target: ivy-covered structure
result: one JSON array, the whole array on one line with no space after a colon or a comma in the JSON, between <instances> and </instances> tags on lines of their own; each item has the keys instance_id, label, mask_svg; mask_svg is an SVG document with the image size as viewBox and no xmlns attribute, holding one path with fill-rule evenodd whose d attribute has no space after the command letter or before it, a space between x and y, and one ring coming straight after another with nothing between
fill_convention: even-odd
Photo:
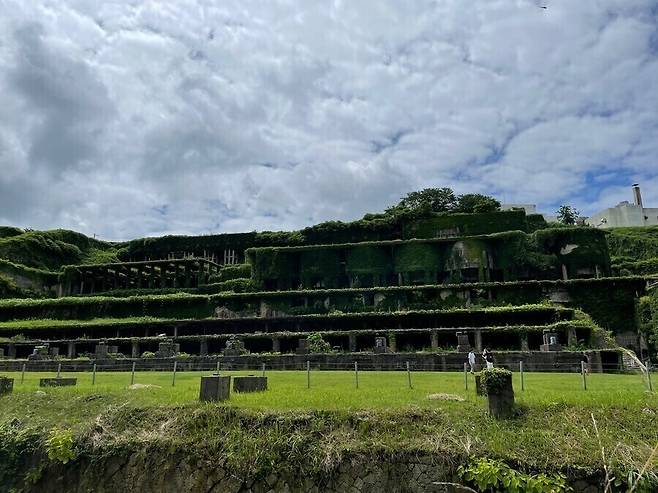
<instances>
[{"instance_id":1,"label":"ivy-covered structure","mask_svg":"<svg viewBox=\"0 0 658 493\"><path fill-rule=\"evenodd\" d=\"M0 300L0 357L25 358L35 345L49 346L54 353L72 358L92 354L97 345L113 347L116 355L138 359L143 352L156 353L163 337L184 352L204 358L223 353L228 341L238 337L250 353L296 354L310 333L320 333L335 353L371 353L377 348L377 358L399 352L448 352L468 346L521 352L529 364L548 334L557 338L566 351L609 348L615 344L604 331L609 330L620 343L637 351L644 350L636 309L637 301L644 293L647 281L643 276L613 277L606 232L586 227L549 227L540 216L528 216L521 210L472 214L376 215L351 223L330 222L293 232L267 232L190 237L170 236L107 244L65 232L25 233L8 229L0 239L0 253L9 252L0 267L24 284L23 299ZM51 244L77 261L56 271L46 270L57 265L45 255ZM20 254L21 237L34 247L35 260ZM621 365L621 359L608 356L606 361Z\"/></svg>"},{"instance_id":2,"label":"ivy-covered structure","mask_svg":"<svg viewBox=\"0 0 658 493\"><path fill-rule=\"evenodd\" d=\"M265 290L389 286L542 279L597 278L610 274L610 262L604 234L598 230L581 228L568 230L560 229L543 230L530 234L519 231L472 236L462 236L309 246L254 248L247 250L247 256L252 268L252 276L257 288Z\"/></svg>"}]
</instances>

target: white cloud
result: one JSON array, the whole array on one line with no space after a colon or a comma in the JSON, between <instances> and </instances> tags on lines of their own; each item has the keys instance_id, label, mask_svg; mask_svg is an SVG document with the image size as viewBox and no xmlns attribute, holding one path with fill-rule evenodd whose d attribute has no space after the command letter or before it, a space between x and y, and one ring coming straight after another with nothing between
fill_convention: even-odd
<instances>
[{"instance_id":1,"label":"white cloud","mask_svg":"<svg viewBox=\"0 0 658 493\"><path fill-rule=\"evenodd\" d=\"M565 201L590 212L629 196L627 180L642 181L646 203L658 201L658 127L658 13L652 0L547 0L543 10L535 0L482 0L465 4L458 0L327 2L231 0L214 5L200 0L124 2L0 0L0 222L41 228L67 227L113 239L159 234L288 229L330 219L352 219L385 208L407 192L429 186L453 186L459 193L474 191L493 194L509 202L535 202L548 211Z\"/></svg>"}]
</instances>

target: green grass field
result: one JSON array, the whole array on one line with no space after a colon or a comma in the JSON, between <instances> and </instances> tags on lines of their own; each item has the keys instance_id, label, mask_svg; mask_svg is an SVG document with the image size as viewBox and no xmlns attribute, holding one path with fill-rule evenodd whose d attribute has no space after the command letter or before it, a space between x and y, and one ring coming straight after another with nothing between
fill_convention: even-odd
<instances>
[{"instance_id":1,"label":"green grass field","mask_svg":"<svg viewBox=\"0 0 658 493\"><path fill-rule=\"evenodd\" d=\"M305 371L267 371L269 390L261 393L241 394L232 393L227 405L249 408L279 410L341 410L392 409L410 407L436 408L445 405L446 401L428 399L429 394L446 393L462 397L471 403L485 400L475 396L473 375L468 375L469 391L465 390L464 373L432 372L415 372L411 374L412 384L410 389L406 372L359 371L359 389L356 388L355 373L346 371L310 371L311 386L307 389L307 376ZM97 394L111 395L113 399L141 406L193 404L198 401L200 377L211 372L177 372L174 387L172 372L135 372L135 383L154 386L146 388L130 389L131 372L98 372L93 386L91 373L62 373L62 376L78 377L77 387L39 389L39 378L52 377L53 373L27 373L23 384L20 373L4 373L15 379L14 393L18 395L31 394L39 390L45 391L51 398L66 400L74 396ZM514 382L517 401L529 406L554 404L583 405L598 407L627 407L658 406L658 397L647 392L645 380L639 375L592 374L587 376L587 390L583 390L582 377L578 374L550 373L524 373L525 390L521 391L520 374L514 373ZM261 374L256 372L237 372L221 372L225 375ZM2 405L8 405L11 400L10 396Z\"/></svg>"},{"instance_id":2,"label":"green grass field","mask_svg":"<svg viewBox=\"0 0 658 493\"><path fill-rule=\"evenodd\" d=\"M519 413L515 419L498 421L488 416L486 398L475 396L473 376L469 375L469 391L464 390L464 373L412 372L412 389L408 387L407 372L360 372L357 390L353 371L312 371L309 390L305 371L268 371L269 390L261 393L234 394L224 403L202 403L198 400L200 377L211 372L179 372L172 387L172 372L136 372L135 383L153 387L130 389L131 372L98 372L93 387L90 373L62 373L79 378L77 387L40 389L37 379L54 373L26 373L22 384L20 372L7 374L16 379L13 394L0 397L0 431L20 449L20 437L29 432L36 437L46 437L51 429L70 428L82 450L94 450L102 442L104 447L131 447L136 450L149 446L180 450L204 449L235 460L236 467L244 463L256 468L278 456L283 461L309 462L311 468L320 468L328 456L336 460L344 454L363 453L423 453L495 457L532 470L566 470L573 468L601 469L600 442L610 451L610 464L620 471L640 469L658 440L658 394L647 392L641 375L592 374L587 377L588 389L583 391L580 374L525 373L525 391L520 390L519 373L513 375ZM427 399L429 394L451 394L462 397L463 401ZM594 433L593 416L601 434ZM249 372L221 372L238 376Z\"/></svg>"}]
</instances>

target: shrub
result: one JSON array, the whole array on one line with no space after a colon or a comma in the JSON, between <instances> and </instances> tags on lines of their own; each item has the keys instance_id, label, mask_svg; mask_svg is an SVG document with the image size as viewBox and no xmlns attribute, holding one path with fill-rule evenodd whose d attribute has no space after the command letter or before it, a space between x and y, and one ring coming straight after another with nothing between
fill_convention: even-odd
<instances>
[{"instance_id":1,"label":"shrub","mask_svg":"<svg viewBox=\"0 0 658 493\"><path fill-rule=\"evenodd\" d=\"M508 382L512 375L511 371L501 368L492 368L488 369L484 369L481 373L482 377L482 386L486 394L494 394L499 393L506 388L506 382Z\"/></svg>"},{"instance_id":2,"label":"shrub","mask_svg":"<svg viewBox=\"0 0 658 493\"><path fill-rule=\"evenodd\" d=\"M63 430L53 429L46 441L46 448L49 459L66 465L70 460L74 459L76 455L73 449L73 435L70 429Z\"/></svg>"},{"instance_id":3,"label":"shrub","mask_svg":"<svg viewBox=\"0 0 658 493\"><path fill-rule=\"evenodd\" d=\"M480 458L471 461L466 467L459 465L458 474L470 484L477 487L478 491L496 493L556 493L573 491L566 483L566 478L563 474L550 475L542 474L532 475L516 471L500 460Z\"/></svg>"},{"instance_id":4,"label":"shrub","mask_svg":"<svg viewBox=\"0 0 658 493\"><path fill-rule=\"evenodd\" d=\"M141 357L145 359L148 359L155 358L155 353L150 351L146 351L142 353Z\"/></svg>"},{"instance_id":5,"label":"shrub","mask_svg":"<svg viewBox=\"0 0 658 493\"><path fill-rule=\"evenodd\" d=\"M308 342L308 346L309 352L314 353L327 353L331 351L331 346L328 342L324 340L322 334L315 332L317 333L311 333L307 338Z\"/></svg>"}]
</instances>

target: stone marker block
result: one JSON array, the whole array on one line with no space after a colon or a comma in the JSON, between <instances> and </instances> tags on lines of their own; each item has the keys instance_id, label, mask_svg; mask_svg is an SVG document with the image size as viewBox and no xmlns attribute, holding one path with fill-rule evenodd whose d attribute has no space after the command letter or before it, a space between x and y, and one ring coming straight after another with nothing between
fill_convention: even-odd
<instances>
[{"instance_id":1,"label":"stone marker block","mask_svg":"<svg viewBox=\"0 0 658 493\"><path fill-rule=\"evenodd\" d=\"M469 335L465 332L457 332L456 334L458 342L457 351L460 352L469 352L471 347L470 344L468 336Z\"/></svg>"},{"instance_id":2,"label":"stone marker block","mask_svg":"<svg viewBox=\"0 0 658 493\"><path fill-rule=\"evenodd\" d=\"M180 346L178 343L174 343L170 341L159 343L158 347L158 351L156 351L156 358L171 358L176 356L180 351Z\"/></svg>"},{"instance_id":3,"label":"stone marker block","mask_svg":"<svg viewBox=\"0 0 658 493\"><path fill-rule=\"evenodd\" d=\"M243 340L231 338L227 340L225 349L223 351L223 356L239 356L248 352L246 351Z\"/></svg>"},{"instance_id":4,"label":"stone marker block","mask_svg":"<svg viewBox=\"0 0 658 493\"><path fill-rule=\"evenodd\" d=\"M5 352L4 348L0 348L0 359L3 359L5 356Z\"/></svg>"},{"instance_id":5,"label":"stone marker block","mask_svg":"<svg viewBox=\"0 0 658 493\"><path fill-rule=\"evenodd\" d=\"M296 350L296 354L300 355L304 355L309 354L309 342L307 338L302 338L298 340L298 346Z\"/></svg>"},{"instance_id":6,"label":"stone marker block","mask_svg":"<svg viewBox=\"0 0 658 493\"><path fill-rule=\"evenodd\" d=\"M268 378L260 376L241 376L237 377L234 377L233 388L233 392L256 392L263 391L267 390L268 383L267 385Z\"/></svg>"},{"instance_id":7,"label":"stone marker block","mask_svg":"<svg viewBox=\"0 0 658 493\"><path fill-rule=\"evenodd\" d=\"M101 342L101 343L95 346L95 358L100 360L108 358L108 354L109 350L108 346L105 343Z\"/></svg>"},{"instance_id":8,"label":"stone marker block","mask_svg":"<svg viewBox=\"0 0 658 493\"><path fill-rule=\"evenodd\" d=\"M231 376L226 376L213 375L211 376L201 376L200 397L200 401L222 401L228 399L230 395L230 386Z\"/></svg>"},{"instance_id":9,"label":"stone marker block","mask_svg":"<svg viewBox=\"0 0 658 493\"><path fill-rule=\"evenodd\" d=\"M377 337L376 336L375 341L374 353L378 354L387 353L388 351L386 338L384 337Z\"/></svg>"},{"instance_id":10,"label":"stone marker block","mask_svg":"<svg viewBox=\"0 0 658 493\"><path fill-rule=\"evenodd\" d=\"M49 354L53 357L58 357L59 355L59 347L51 347L49 350Z\"/></svg>"},{"instance_id":11,"label":"stone marker block","mask_svg":"<svg viewBox=\"0 0 658 493\"><path fill-rule=\"evenodd\" d=\"M489 414L495 418L499 419L512 417L514 406L514 393L512 383L512 376L511 374L504 377L504 385L496 393L488 392L488 400Z\"/></svg>"},{"instance_id":12,"label":"stone marker block","mask_svg":"<svg viewBox=\"0 0 658 493\"><path fill-rule=\"evenodd\" d=\"M40 386L43 387L69 386L73 386L77 385L77 378L69 377L64 378L63 376L59 378L44 378L40 379Z\"/></svg>"},{"instance_id":13,"label":"stone marker block","mask_svg":"<svg viewBox=\"0 0 658 493\"><path fill-rule=\"evenodd\" d=\"M558 334L547 329L543 331L543 343L540 347L540 351L546 352L553 351L561 351L563 346L559 343Z\"/></svg>"},{"instance_id":14,"label":"stone marker block","mask_svg":"<svg viewBox=\"0 0 658 493\"><path fill-rule=\"evenodd\" d=\"M11 393L13 392L13 388L14 380L15 379L2 376L0 376L0 396Z\"/></svg>"},{"instance_id":15,"label":"stone marker block","mask_svg":"<svg viewBox=\"0 0 658 493\"><path fill-rule=\"evenodd\" d=\"M28 356L28 361L37 361L49 359L48 350L48 345L41 345L39 346L34 346L33 353Z\"/></svg>"}]
</instances>

